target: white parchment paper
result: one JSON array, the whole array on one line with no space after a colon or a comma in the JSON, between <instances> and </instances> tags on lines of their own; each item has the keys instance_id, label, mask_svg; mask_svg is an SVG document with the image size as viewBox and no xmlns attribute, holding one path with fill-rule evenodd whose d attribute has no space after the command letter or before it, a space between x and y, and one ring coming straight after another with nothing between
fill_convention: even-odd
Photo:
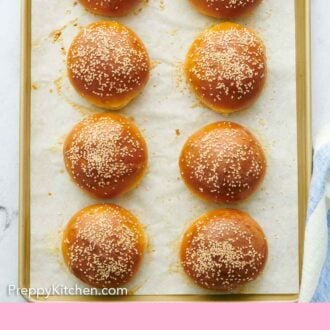
<instances>
[{"instance_id":1,"label":"white parchment paper","mask_svg":"<svg viewBox=\"0 0 330 330\"><path fill-rule=\"evenodd\" d=\"M143 94L119 114L133 118L143 132L149 146L150 164L148 174L138 188L127 195L112 201L126 208L135 214L145 226L149 239L149 247L140 273L127 287L136 294L178 294L209 293L195 286L183 274L178 262L178 250L181 237L189 223L207 211L222 206L206 203L195 198L187 189L180 178L178 160L181 149L188 136L205 125L220 120L231 120L242 124L250 129L262 142L266 150L269 166L267 177L259 192L248 201L234 206L250 213L263 227L269 242L269 258L267 266L261 278L240 290L245 293L298 293L298 226L296 117L294 0L265 0L255 13L237 21L256 30L267 46L269 72L266 87L259 101L249 110L226 118L203 107L187 89L182 72L182 64L189 46L200 32L218 21L198 14L187 0L150 0L131 15L117 20L130 27L142 38L149 52L153 65L151 79ZM31 233L31 287L47 287L57 284L71 287L75 285L84 286L69 273L63 263L60 248L61 232L73 214L83 207L99 202L87 196L71 182L64 168L62 157L62 142L75 123L88 115L102 111L92 107L79 97L70 85L66 76L66 51L80 27L103 18L90 14L72 0L33 0L32 27L32 82L31 209L32 224Z\"/></svg>"}]
</instances>

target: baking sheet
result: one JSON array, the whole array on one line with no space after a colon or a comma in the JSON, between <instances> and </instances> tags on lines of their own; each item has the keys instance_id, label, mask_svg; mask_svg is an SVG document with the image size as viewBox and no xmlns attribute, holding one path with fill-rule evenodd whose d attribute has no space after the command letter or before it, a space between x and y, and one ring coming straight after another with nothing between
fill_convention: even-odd
<instances>
[{"instance_id":1,"label":"baking sheet","mask_svg":"<svg viewBox=\"0 0 330 330\"><path fill-rule=\"evenodd\" d=\"M130 16L118 20L132 28L143 40L149 52L153 65L151 79L144 93L135 101L120 113L134 119L144 134L149 147L150 167L147 175L139 188L127 195L112 201L132 211L146 227L150 244L141 272L127 287L137 295L204 294L209 292L198 288L184 276L178 263L178 249L181 236L190 222L208 210L219 208L218 205L205 203L193 197L181 181L177 163L181 149L187 137L206 124L219 120L232 120L247 126L265 145L269 165L268 174L260 191L249 201L234 206L250 213L264 229L269 242L269 260L264 273L259 279L239 291L245 293L289 294L299 292L298 244L297 137L296 118L295 37L294 0L264 1L253 15L237 21L255 29L263 39L267 48L269 73L266 87L258 103L248 111L228 117L224 117L204 108L187 89L182 72L182 62L191 43L199 32L218 21L200 15L185 1L153 1L146 4ZM64 138L74 124L89 114L101 111L84 102L69 85L65 71L65 57L67 49L80 27L101 18L85 12L79 5L63 0L45 2L41 0L32 0L32 51L31 162L31 287L48 287L59 284L71 287L77 284L83 286L64 267L60 251L61 232L72 215L81 208L97 202L84 194L70 180L64 169L61 150Z\"/></svg>"}]
</instances>

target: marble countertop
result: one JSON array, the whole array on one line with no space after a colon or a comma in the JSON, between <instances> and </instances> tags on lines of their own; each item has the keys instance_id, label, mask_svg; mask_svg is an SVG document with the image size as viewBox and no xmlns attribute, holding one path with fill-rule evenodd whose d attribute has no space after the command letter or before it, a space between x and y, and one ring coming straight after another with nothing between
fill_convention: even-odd
<instances>
[{"instance_id":1,"label":"marble countertop","mask_svg":"<svg viewBox=\"0 0 330 330\"><path fill-rule=\"evenodd\" d=\"M0 5L0 50L0 67L2 74L0 81L0 137L1 145L0 170L0 280L0 302L19 302L24 300L19 296L7 296L7 285L17 283L18 268L17 264L18 242L18 158L19 148L18 144L19 128L19 61L20 51L19 47L20 39L20 0L1 0ZM330 29L330 21L327 16L330 11L330 1L314 0L312 4L312 37L313 103L313 137L325 124L330 123L330 95L328 88L330 77L330 39L327 34Z\"/></svg>"}]
</instances>

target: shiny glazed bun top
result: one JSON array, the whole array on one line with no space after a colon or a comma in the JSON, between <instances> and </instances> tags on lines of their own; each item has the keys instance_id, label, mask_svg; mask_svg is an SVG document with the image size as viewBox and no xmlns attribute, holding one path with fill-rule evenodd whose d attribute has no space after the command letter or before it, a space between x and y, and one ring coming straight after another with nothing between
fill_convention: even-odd
<instances>
[{"instance_id":1,"label":"shiny glazed bun top","mask_svg":"<svg viewBox=\"0 0 330 330\"><path fill-rule=\"evenodd\" d=\"M79 0L80 3L89 11L98 15L114 17L118 16L122 16L126 15L134 9L138 4L142 2L142 0Z\"/></svg>"},{"instance_id":2,"label":"shiny glazed bun top","mask_svg":"<svg viewBox=\"0 0 330 330\"><path fill-rule=\"evenodd\" d=\"M188 188L199 197L212 202L228 204L244 200L251 196L257 189L263 180L265 175L267 166L265 156L262 147L255 137L245 128L238 124L231 122L218 122L204 127L189 138L183 148L179 162L181 175Z\"/></svg>"},{"instance_id":3,"label":"shiny glazed bun top","mask_svg":"<svg viewBox=\"0 0 330 330\"><path fill-rule=\"evenodd\" d=\"M208 212L193 223L186 232L183 238L181 246L181 263L186 274L198 285L204 288L221 291L229 291L256 279L264 268L268 254L268 249L265 235L259 225L247 214L236 210L226 209Z\"/></svg>"},{"instance_id":4,"label":"shiny glazed bun top","mask_svg":"<svg viewBox=\"0 0 330 330\"><path fill-rule=\"evenodd\" d=\"M252 105L258 98L264 86L266 77L266 55L265 48L259 37L249 29L237 24L231 23L223 23L214 26L206 30L195 40L188 53L186 58L185 71L188 83L193 91L203 104L215 111L222 113L230 113L246 109Z\"/></svg>"},{"instance_id":5,"label":"shiny glazed bun top","mask_svg":"<svg viewBox=\"0 0 330 330\"><path fill-rule=\"evenodd\" d=\"M113 198L129 191L136 187L142 179L146 171L147 167L148 156L146 143L139 130L133 122L121 116L112 114L97 114L87 118L75 126L66 138L63 151L66 168L72 179L84 190L94 197L101 198Z\"/></svg>"},{"instance_id":6,"label":"shiny glazed bun top","mask_svg":"<svg viewBox=\"0 0 330 330\"><path fill-rule=\"evenodd\" d=\"M233 18L241 16L249 13L253 10L260 4L262 0L190 0L191 3L202 13L209 16L217 18Z\"/></svg>"},{"instance_id":7,"label":"shiny glazed bun top","mask_svg":"<svg viewBox=\"0 0 330 330\"><path fill-rule=\"evenodd\" d=\"M91 103L99 107L111 110L116 110L122 108L142 92L149 78L150 64L147 52L142 42L135 33L128 28L116 22L96 22L82 29L74 40L68 52L67 66L69 78L73 86L79 94Z\"/></svg>"},{"instance_id":8,"label":"shiny glazed bun top","mask_svg":"<svg viewBox=\"0 0 330 330\"><path fill-rule=\"evenodd\" d=\"M82 281L94 287L103 287L110 288L123 285L130 281L139 269L144 254L146 242L143 228L136 218L129 212L121 207L110 204L102 204L87 207L80 211L71 219L64 232L62 243L62 249L64 260L70 271L78 278Z\"/></svg>"}]
</instances>

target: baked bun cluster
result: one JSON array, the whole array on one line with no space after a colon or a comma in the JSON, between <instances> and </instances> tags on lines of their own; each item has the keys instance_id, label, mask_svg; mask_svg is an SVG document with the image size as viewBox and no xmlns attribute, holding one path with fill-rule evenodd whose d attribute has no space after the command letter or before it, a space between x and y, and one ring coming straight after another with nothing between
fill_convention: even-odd
<instances>
[{"instance_id":1,"label":"baked bun cluster","mask_svg":"<svg viewBox=\"0 0 330 330\"><path fill-rule=\"evenodd\" d=\"M268 251L266 238L260 226L247 214L236 210L224 209L207 213L194 222L187 230L182 240L180 256L182 265L185 272L195 283L203 288L220 291L230 291L256 279L264 268L267 258Z\"/></svg>"},{"instance_id":2,"label":"baked bun cluster","mask_svg":"<svg viewBox=\"0 0 330 330\"><path fill-rule=\"evenodd\" d=\"M262 147L255 137L245 128L238 124L231 122L224 121L208 125L191 136L183 147L179 161L181 175L184 181L190 190L199 197L205 200L218 203L231 203L244 200L251 196L257 189L263 180L266 172L266 159Z\"/></svg>"},{"instance_id":3,"label":"baked bun cluster","mask_svg":"<svg viewBox=\"0 0 330 330\"><path fill-rule=\"evenodd\" d=\"M69 134L65 140L63 153L66 168L72 179L77 183L80 188L97 198L112 198L123 194L133 189L140 183L147 169L148 156L146 143L138 128L132 121L121 116L107 113L108 114L97 114L89 117L76 125Z\"/></svg>"},{"instance_id":4,"label":"baked bun cluster","mask_svg":"<svg viewBox=\"0 0 330 330\"><path fill-rule=\"evenodd\" d=\"M99 288L111 288L124 285L132 279L139 269L144 253L146 245L146 241L144 231L138 220L128 211L120 207L110 204L88 206L80 211L70 220L65 230L62 242L62 250L65 262L69 269L75 276L88 285Z\"/></svg>"},{"instance_id":5,"label":"baked bun cluster","mask_svg":"<svg viewBox=\"0 0 330 330\"><path fill-rule=\"evenodd\" d=\"M253 31L235 23L221 23L206 30L194 41L186 57L185 68L186 79L192 90L201 102L211 109L218 112L227 114L243 110L251 106L258 98L265 84L267 68L266 61L266 52L262 41Z\"/></svg>"},{"instance_id":6,"label":"baked bun cluster","mask_svg":"<svg viewBox=\"0 0 330 330\"><path fill-rule=\"evenodd\" d=\"M227 114L246 109L256 101L265 83L267 68L265 46L253 31L235 23L222 23L207 29L195 40L186 57L185 74L190 87L203 104L216 111ZM67 71L71 84L82 97L95 106L109 110L122 109L141 93L148 82L150 71L150 60L146 49L139 37L127 27L116 22L100 21L89 25L81 30L70 46L67 59ZM147 145L141 133L132 121L119 115L104 113L91 116L74 126L65 141L63 151L65 166L72 180L83 190L95 198L106 199L117 197L135 188L141 181L147 169L148 161ZM247 214L236 210L227 209L207 212L192 224L185 233L181 243L180 260L185 273L198 285L207 289L222 291L231 291L257 278L264 268L267 258L268 248L264 233L257 223ZM99 204L87 207L75 214L66 227L62 241L62 251L65 262L71 272L84 283L97 288L115 288L126 284L138 273L146 247L146 238L142 225L129 211L112 204ZM190 190L204 200L227 204L245 200L255 192L265 176L267 164L262 147L255 137L245 128L235 123L222 121L204 127L189 138L182 150L179 162L182 178ZM189 0L204 14L220 18L240 16L254 9L262 0ZM78 0L86 9L96 14L107 16L122 16L128 14L142 0Z\"/></svg>"},{"instance_id":7,"label":"baked bun cluster","mask_svg":"<svg viewBox=\"0 0 330 330\"><path fill-rule=\"evenodd\" d=\"M117 110L123 108L142 92L149 79L150 65L149 57L146 49L142 42L136 34L128 28L116 22L107 22L103 21L91 24L81 30L71 45L68 53L67 64L67 69L69 78L73 86L80 95L95 106L110 110Z\"/></svg>"},{"instance_id":8,"label":"baked bun cluster","mask_svg":"<svg viewBox=\"0 0 330 330\"><path fill-rule=\"evenodd\" d=\"M98 15L114 17L119 16L124 16L128 14L141 3L141 0L79 0L80 3L89 11L93 13Z\"/></svg>"},{"instance_id":9,"label":"baked bun cluster","mask_svg":"<svg viewBox=\"0 0 330 330\"><path fill-rule=\"evenodd\" d=\"M195 7L198 10L203 14L209 16L217 18L234 18L242 16L252 12L261 2L263 0L189 0Z\"/></svg>"}]
</instances>

